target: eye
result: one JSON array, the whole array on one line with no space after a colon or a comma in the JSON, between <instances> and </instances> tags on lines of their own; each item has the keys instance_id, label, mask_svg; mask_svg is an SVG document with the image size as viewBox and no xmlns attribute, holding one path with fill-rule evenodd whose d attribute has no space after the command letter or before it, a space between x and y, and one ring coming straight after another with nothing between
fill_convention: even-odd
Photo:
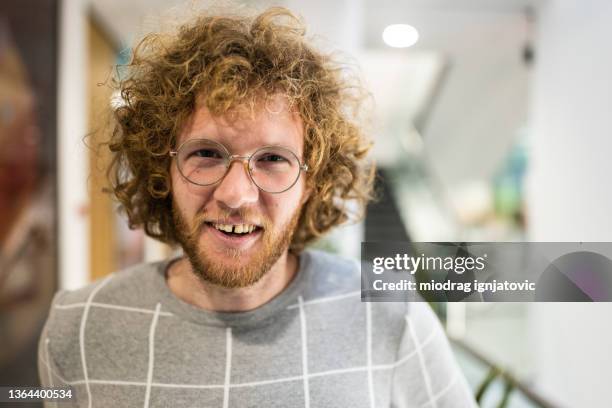
<instances>
[{"instance_id":1,"label":"eye","mask_svg":"<svg viewBox=\"0 0 612 408\"><path fill-rule=\"evenodd\" d=\"M280 155L271 153L267 153L258 159L258 161L271 162L287 162L288 160Z\"/></svg>"},{"instance_id":2,"label":"eye","mask_svg":"<svg viewBox=\"0 0 612 408\"><path fill-rule=\"evenodd\" d=\"M195 156L201 158L222 158L222 157L219 151L212 149L200 149L191 153L192 156Z\"/></svg>"}]
</instances>

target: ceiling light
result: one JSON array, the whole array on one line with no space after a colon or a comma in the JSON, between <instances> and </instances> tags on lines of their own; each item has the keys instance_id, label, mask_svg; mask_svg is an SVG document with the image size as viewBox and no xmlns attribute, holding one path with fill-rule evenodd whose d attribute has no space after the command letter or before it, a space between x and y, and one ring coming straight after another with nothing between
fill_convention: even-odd
<instances>
[{"instance_id":1,"label":"ceiling light","mask_svg":"<svg viewBox=\"0 0 612 408\"><path fill-rule=\"evenodd\" d=\"M419 40L419 34L415 27L405 24L394 24L386 27L382 33L383 40L388 46L399 48L405 48L413 45Z\"/></svg>"}]
</instances>

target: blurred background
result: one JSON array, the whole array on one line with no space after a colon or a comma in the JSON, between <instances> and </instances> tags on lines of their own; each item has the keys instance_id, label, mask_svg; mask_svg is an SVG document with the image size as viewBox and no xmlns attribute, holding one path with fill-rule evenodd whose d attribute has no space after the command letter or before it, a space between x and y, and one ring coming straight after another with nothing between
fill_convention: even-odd
<instances>
[{"instance_id":1,"label":"blurred background","mask_svg":"<svg viewBox=\"0 0 612 408\"><path fill-rule=\"evenodd\" d=\"M361 241L389 240L428 241L612 241L612 195L605 179L612 170L609 153L612 149L612 48L612 3L607 0L327 0L249 1L249 6L285 5L304 18L317 46L328 51L340 50L342 59L358 69L375 100L371 133L375 143L373 156L379 166L378 187L381 199L369 207L364 222L340 228L317 246L358 259ZM116 214L115 204L101 191L107 152L92 148L103 134L108 118L105 110L114 98L107 83L116 65L129 62L131 46L146 32L155 31L208 5L205 1L153 0L3 0L0 11L0 385L36 385L36 342L55 290L73 289L130 264L167 257L169 249L128 228L124 218ZM435 305L466 375L483 407L611 407L609 369L612 365L612 305L567 303L451 303Z\"/></svg>"}]
</instances>

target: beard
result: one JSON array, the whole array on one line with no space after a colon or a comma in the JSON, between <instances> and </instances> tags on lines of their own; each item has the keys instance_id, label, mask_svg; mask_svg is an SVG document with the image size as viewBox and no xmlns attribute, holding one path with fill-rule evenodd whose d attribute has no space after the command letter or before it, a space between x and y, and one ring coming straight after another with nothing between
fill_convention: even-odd
<instances>
[{"instance_id":1,"label":"beard","mask_svg":"<svg viewBox=\"0 0 612 408\"><path fill-rule=\"evenodd\" d=\"M173 203L172 208L172 214L178 240L191 265L194 274L202 281L226 288L240 288L250 286L259 281L272 267L289 247L298 223L301 212L301 205L294 213L289 221L275 232L270 221L266 219L262 220L262 226L261 235L258 240L261 247L257 252L249 256L245 253L254 249L250 248L245 251L240 249L230 248L220 251L214 248L204 249L200 243L201 233L206 224L206 220L228 218L232 216L238 216L242 219L254 219L253 213L244 208L231 211L222 211L214 216L206 212L201 212L189 223L184 218L180 211ZM216 254L216 260L213 254L213 250Z\"/></svg>"}]
</instances>

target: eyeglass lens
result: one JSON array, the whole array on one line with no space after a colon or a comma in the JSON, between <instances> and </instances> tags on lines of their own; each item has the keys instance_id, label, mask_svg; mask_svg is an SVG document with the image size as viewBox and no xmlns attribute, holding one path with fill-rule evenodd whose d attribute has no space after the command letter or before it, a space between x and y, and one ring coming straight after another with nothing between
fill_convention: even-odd
<instances>
[{"instance_id":1,"label":"eyeglass lens","mask_svg":"<svg viewBox=\"0 0 612 408\"><path fill-rule=\"evenodd\" d=\"M270 146L256 151L249 161L249 172L252 180L260 189L270 192L281 192L287 190L297 181L300 171L300 162L293 152L282 147ZM229 165L229 154L221 145L212 141L197 139L189 142L180 147L178 154L178 166L183 176L193 183L200 185L208 185L216 183L224 177Z\"/></svg>"}]
</instances>

